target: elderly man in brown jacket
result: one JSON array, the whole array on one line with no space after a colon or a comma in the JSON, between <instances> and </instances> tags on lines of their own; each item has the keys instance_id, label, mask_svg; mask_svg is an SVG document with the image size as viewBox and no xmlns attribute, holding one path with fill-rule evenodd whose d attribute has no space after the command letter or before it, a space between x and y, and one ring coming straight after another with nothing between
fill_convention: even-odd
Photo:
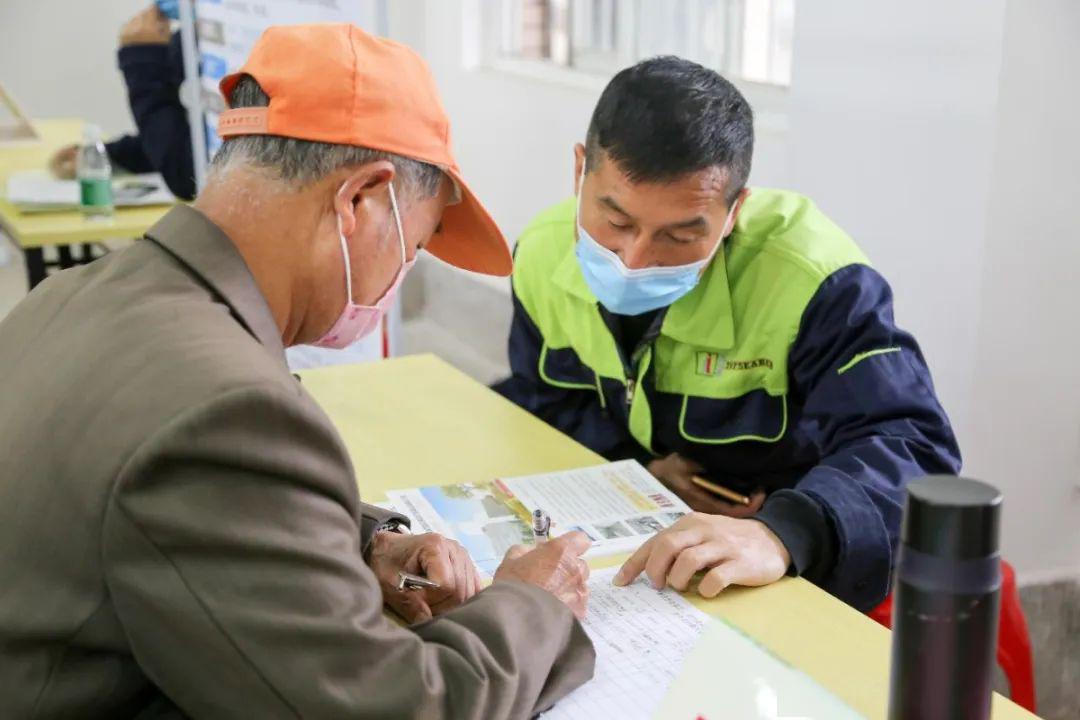
<instances>
[{"instance_id":1,"label":"elderly man in brown jacket","mask_svg":"<svg viewBox=\"0 0 1080 720\"><path fill-rule=\"evenodd\" d=\"M589 541L570 534L532 551L513 550L484 591L464 550L440 536L401 533L403 519L361 503L349 457L330 422L285 366L283 347L306 342L339 348L372 330L421 246L463 269L506 275L511 263L504 239L459 176L449 149L448 126L428 70L412 51L341 24L269 29L242 70L221 83L231 107L220 119L224 145L212 165L210 181L194 207L175 207L134 246L45 281L0 323L0 713L1 717L486 718L526 717L543 710L592 675L593 648L574 617L585 612L587 569L580 557ZM395 590L398 570L425 574L442 586L422 593ZM383 617L384 601L416 625L404 629Z\"/></svg>"}]
</instances>

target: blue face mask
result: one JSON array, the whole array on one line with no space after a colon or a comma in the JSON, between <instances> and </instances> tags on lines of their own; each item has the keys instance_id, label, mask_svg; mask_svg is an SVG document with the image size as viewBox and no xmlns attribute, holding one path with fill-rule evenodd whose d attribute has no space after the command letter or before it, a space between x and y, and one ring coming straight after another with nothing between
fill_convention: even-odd
<instances>
[{"instance_id":1,"label":"blue face mask","mask_svg":"<svg viewBox=\"0 0 1080 720\"><path fill-rule=\"evenodd\" d=\"M179 20L179 0L154 0L159 10L163 15L172 20Z\"/></svg>"},{"instance_id":2,"label":"blue face mask","mask_svg":"<svg viewBox=\"0 0 1080 720\"><path fill-rule=\"evenodd\" d=\"M585 231L580 221L581 198L585 173L583 168L577 197L577 227L578 237L575 253L588 287L607 310L618 315L637 315L670 305L691 291L698 284L703 270L711 261L721 245L737 205L733 204L724 223L723 231L711 253L704 259L690 264L636 269L628 269L616 253L601 245Z\"/></svg>"}]
</instances>

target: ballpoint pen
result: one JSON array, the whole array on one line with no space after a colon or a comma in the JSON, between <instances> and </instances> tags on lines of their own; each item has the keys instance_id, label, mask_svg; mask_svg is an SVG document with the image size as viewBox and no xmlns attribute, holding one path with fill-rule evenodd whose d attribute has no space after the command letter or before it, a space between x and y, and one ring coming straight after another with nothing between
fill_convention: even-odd
<instances>
[{"instance_id":1,"label":"ballpoint pen","mask_svg":"<svg viewBox=\"0 0 1080 720\"><path fill-rule=\"evenodd\" d=\"M537 508L532 515L532 531L535 544L540 544L546 542L549 538L551 520L549 515L544 510Z\"/></svg>"},{"instance_id":2,"label":"ballpoint pen","mask_svg":"<svg viewBox=\"0 0 1080 720\"><path fill-rule=\"evenodd\" d=\"M442 586L438 583L421 576L399 571L397 589L402 590L438 589Z\"/></svg>"}]
</instances>

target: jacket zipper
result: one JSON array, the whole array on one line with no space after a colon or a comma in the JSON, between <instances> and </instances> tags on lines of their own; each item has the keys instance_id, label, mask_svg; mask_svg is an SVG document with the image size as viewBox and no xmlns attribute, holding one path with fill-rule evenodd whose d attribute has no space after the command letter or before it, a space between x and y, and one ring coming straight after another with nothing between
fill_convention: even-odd
<instances>
[{"instance_id":1,"label":"jacket zipper","mask_svg":"<svg viewBox=\"0 0 1080 720\"><path fill-rule=\"evenodd\" d=\"M625 405L628 413L632 405L638 386L636 372L643 352L653 344L659 333L666 312L666 308L654 319L653 323L634 349L629 362L627 360L616 342L618 356L623 366L626 383ZM613 317L601 307L600 313L610 333L615 334Z\"/></svg>"}]
</instances>

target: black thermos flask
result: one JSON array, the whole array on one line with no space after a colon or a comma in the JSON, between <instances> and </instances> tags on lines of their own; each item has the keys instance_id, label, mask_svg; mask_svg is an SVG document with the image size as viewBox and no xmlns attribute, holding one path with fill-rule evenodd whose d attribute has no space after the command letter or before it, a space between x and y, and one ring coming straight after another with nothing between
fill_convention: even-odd
<instances>
[{"instance_id":1,"label":"black thermos flask","mask_svg":"<svg viewBox=\"0 0 1080 720\"><path fill-rule=\"evenodd\" d=\"M889 720L986 720L990 717L993 666L996 654L1001 578L999 543L1001 495L997 489L980 481L950 476L928 476L909 484L903 519L894 594Z\"/></svg>"}]
</instances>

